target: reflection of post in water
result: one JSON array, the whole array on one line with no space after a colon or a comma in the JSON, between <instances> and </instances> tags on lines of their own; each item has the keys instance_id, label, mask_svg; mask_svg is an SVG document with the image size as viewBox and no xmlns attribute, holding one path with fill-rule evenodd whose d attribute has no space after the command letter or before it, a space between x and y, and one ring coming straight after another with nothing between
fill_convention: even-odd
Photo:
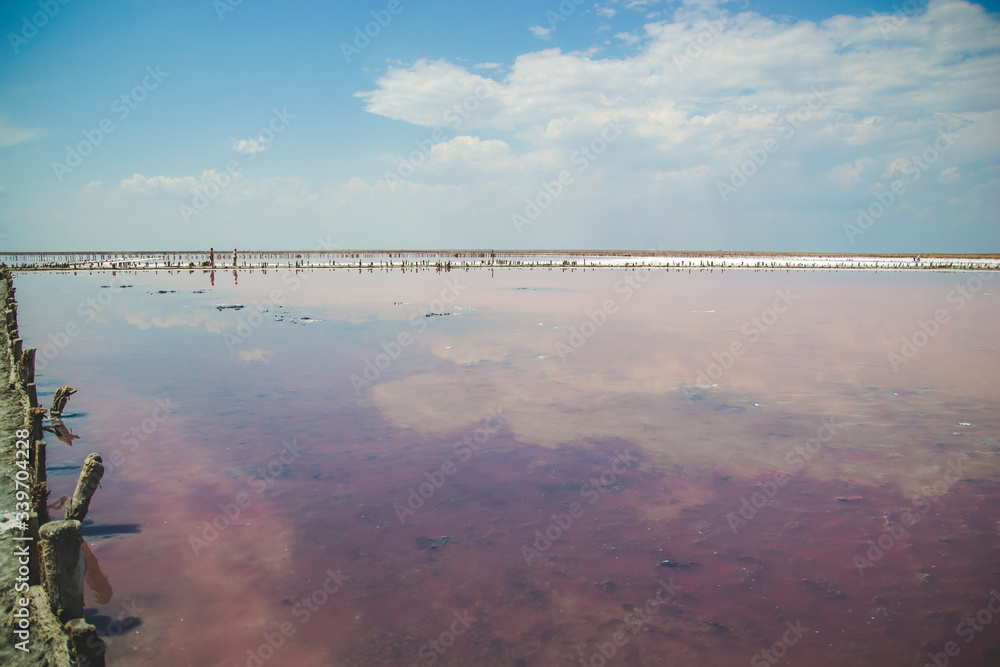
<instances>
[{"instance_id":1,"label":"reflection of post in water","mask_svg":"<svg viewBox=\"0 0 1000 667\"><path fill-rule=\"evenodd\" d=\"M90 590L95 602L102 605L107 604L113 598L113 590L107 577L101 570L96 556L84 539L81 548L86 561L85 583ZM69 499L67 496L62 496L57 502L48 504L47 509L57 511L63 508Z\"/></svg>"},{"instance_id":2,"label":"reflection of post in water","mask_svg":"<svg viewBox=\"0 0 1000 667\"><path fill-rule=\"evenodd\" d=\"M17 400L25 402L25 416L31 427L17 430L19 454L27 456L19 465L17 482L29 487L31 512L20 512L26 518L16 521L14 529L20 532L14 539L37 543L37 550L27 550L27 562L21 560L23 581L27 580L31 601L19 598L20 609L35 606L31 614L31 637L33 645L42 649L40 659L47 664L86 664L96 667L103 667L105 646L95 627L83 619L87 558L83 553L82 521L105 469L98 454L88 456L72 501L67 503L66 520L51 522L48 510L46 444L42 437L46 410L39 405L35 380L35 348L24 348L17 326L13 279L9 270L3 267L0 271L0 298L6 302L7 334L1 356L12 363L11 391L20 395ZM55 393L49 430L58 433L62 441L72 444L73 437L61 422L62 411L74 390L65 385ZM95 572L92 588L102 598L109 598L110 587L93 560ZM26 646L29 638L18 635Z\"/></svg>"},{"instance_id":3,"label":"reflection of post in water","mask_svg":"<svg viewBox=\"0 0 1000 667\"><path fill-rule=\"evenodd\" d=\"M85 583L90 590L96 603L103 605L109 603L113 596L113 590L106 576L100 569L97 557L91 550L85 539L82 544L82 551L85 557L87 565L85 575Z\"/></svg>"},{"instance_id":4,"label":"reflection of post in water","mask_svg":"<svg viewBox=\"0 0 1000 667\"><path fill-rule=\"evenodd\" d=\"M59 510L64 508L65 504L68 500L68 496L63 495L59 500L54 503L50 503L47 505L47 509L52 510Z\"/></svg>"},{"instance_id":5,"label":"reflection of post in water","mask_svg":"<svg viewBox=\"0 0 1000 667\"><path fill-rule=\"evenodd\" d=\"M57 389L54 395L52 407L50 411L50 422L51 426L50 430L54 433L60 441L72 447L74 440L79 439L79 436L72 434L65 425L62 419L62 413L71 395L77 391L67 385Z\"/></svg>"}]
</instances>

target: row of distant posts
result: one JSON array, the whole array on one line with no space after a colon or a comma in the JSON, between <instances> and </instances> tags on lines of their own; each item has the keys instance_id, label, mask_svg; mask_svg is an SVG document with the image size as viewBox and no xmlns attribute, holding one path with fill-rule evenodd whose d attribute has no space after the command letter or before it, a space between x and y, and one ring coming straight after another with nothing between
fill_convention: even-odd
<instances>
[{"instance_id":1,"label":"row of distant posts","mask_svg":"<svg viewBox=\"0 0 1000 667\"><path fill-rule=\"evenodd\" d=\"M31 492L31 510L28 521L20 527L22 542L37 544L37 550L29 548L29 594L34 613L43 615L49 612L57 619L66 636L66 651L73 664L82 667L103 667L105 663L105 646L95 627L84 620L84 593L86 561L83 551L82 521L87 515L91 498L98 487L104 472L103 459L96 453L87 455L72 499L67 502L64 520L51 520L48 511L48 497L46 465L46 444L43 439L43 420L47 411L39 405L35 380L35 348L24 348L18 330L15 291L11 272L4 268L0 277L6 284L6 326L12 354L11 379L28 398L29 443L28 462ZM50 413L53 423L61 420L61 413L74 390L67 386L56 391Z\"/></svg>"}]
</instances>

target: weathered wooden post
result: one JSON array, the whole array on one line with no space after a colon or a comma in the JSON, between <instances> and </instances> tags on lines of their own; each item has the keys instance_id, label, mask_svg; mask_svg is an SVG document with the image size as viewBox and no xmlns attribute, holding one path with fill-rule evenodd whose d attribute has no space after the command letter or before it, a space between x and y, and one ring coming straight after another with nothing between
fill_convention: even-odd
<instances>
[{"instance_id":1,"label":"weathered wooden post","mask_svg":"<svg viewBox=\"0 0 1000 667\"><path fill-rule=\"evenodd\" d=\"M46 456L46 443L42 440L35 440L33 448L34 456L33 466L34 476L34 485L32 489L32 512L36 515L39 525L44 525L50 521L47 504L50 492L47 488Z\"/></svg>"},{"instance_id":2,"label":"weathered wooden post","mask_svg":"<svg viewBox=\"0 0 1000 667\"><path fill-rule=\"evenodd\" d=\"M35 362L36 348L26 348L14 366L15 370L15 379L20 386L23 387L29 398L29 406L33 408L38 406L37 396L37 392L34 380L35 372Z\"/></svg>"},{"instance_id":3,"label":"weathered wooden post","mask_svg":"<svg viewBox=\"0 0 1000 667\"><path fill-rule=\"evenodd\" d=\"M88 623L81 617L68 621L64 626L74 664L80 667L105 667L105 644L99 635L96 627Z\"/></svg>"},{"instance_id":4,"label":"weathered wooden post","mask_svg":"<svg viewBox=\"0 0 1000 667\"><path fill-rule=\"evenodd\" d=\"M62 413L71 395L75 394L76 390L66 385L56 390L53 399L53 403L50 412L50 424L58 439L71 447L74 440L79 438L72 434L65 425L62 419Z\"/></svg>"},{"instance_id":5,"label":"weathered wooden post","mask_svg":"<svg viewBox=\"0 0 1000 667\"><path fill-rule=\"evenodd\" d=\"M92 495L98 487L105 471L102 459L99 454L91 453L86 458L73 496L67 503L65 516L67 520L81 521L86 517Z\"/></svg>"},{"instance_id":6,"label":"weathered wooden post","mask_svg":"<svg viewBox=\"0 0 1000 667\"><path fill-rule=\"evenodd\" d=\"M40 541L39 546L43 584L54 613L62 623L83 616L84 602L83 598L86 563L82 550L82 525L80 521L72 520L50 522L40 527L39 532Z\"/></svg>"},{"instance_id":7,"label":"weathered wooden post","mask_svg":"<svg viewBox=\"0 0 1000 667\"><path fill-rule=\"evenodd\" d=\"M41 570L38 549L29 549L29 586L38 586L41 582ZM38 517L35 513L29 513L26 535L30 536L34 544L40 544L39 528L41 524Z\"/></svg>"},{"instance_id":8,"label":"weathered wooden post","mask_svg":"<svg viewBox=\"0 0 1000 667\"><path fill-rule=\"evenodd\" d=\"M43 439L43 430L42 426L44 417L46 413L45 409L38 406L31 406L29 410L30 427L31 431L30 436L32 442L36 442Z\"/></svg>"},{"instance_id":9,"label":"weathered wooden post","mask_svg":"<svg viewBox=\"0 0 1000 667\"><path fill-rule=\"evenodd\" d=\"M67 385L64 386L57 389L53 397L53 403L50 412L50 416L56 416L61 414L71 396L78 391Z\"/></svg>"}]
</instances>

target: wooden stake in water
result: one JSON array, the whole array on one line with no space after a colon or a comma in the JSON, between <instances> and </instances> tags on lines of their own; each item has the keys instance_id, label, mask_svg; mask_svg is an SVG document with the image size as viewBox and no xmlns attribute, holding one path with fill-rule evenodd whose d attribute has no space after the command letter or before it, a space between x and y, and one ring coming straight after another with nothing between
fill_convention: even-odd
<instances>
[{"instance_id":1,"label":"wooden stake in water","mask_svg":"<svg viewBox=\"0 0 1000 667\"><path fill-rule=\"evenodd\" d=\"M89 509L89 504L92 496L98 487L105 471L101 457L95 453L91 453L85 460L76 489L72 498L68 502L65 516L67 520L73 520L82 521L86 516Z\"/></svg>"}]
</instances>

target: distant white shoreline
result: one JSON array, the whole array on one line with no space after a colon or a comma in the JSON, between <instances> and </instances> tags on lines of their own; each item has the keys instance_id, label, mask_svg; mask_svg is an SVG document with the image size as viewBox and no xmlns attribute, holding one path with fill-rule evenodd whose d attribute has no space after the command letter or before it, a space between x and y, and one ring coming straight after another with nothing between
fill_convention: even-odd
<instances>
[{"instance_id":1,"label":"distant white shoreline","mask_svg":"<svg viewBox=\"0 0 1000 667\"><path fill-rule=\"evenodd\" d=\"M774 253L623 251L495 251L489 250L387 251L318 250L314 251L236 251L227 252L191 251L152 252L0 253L0 262L18 271L113 270L163 270L350 269L377 269L450 270L496 268L547 268L556 269L621 268L785 270L896 270L985 271L1000 270L1000 255L939 255L919 256L896 254Z\"/></svg>"}]
</instances>

